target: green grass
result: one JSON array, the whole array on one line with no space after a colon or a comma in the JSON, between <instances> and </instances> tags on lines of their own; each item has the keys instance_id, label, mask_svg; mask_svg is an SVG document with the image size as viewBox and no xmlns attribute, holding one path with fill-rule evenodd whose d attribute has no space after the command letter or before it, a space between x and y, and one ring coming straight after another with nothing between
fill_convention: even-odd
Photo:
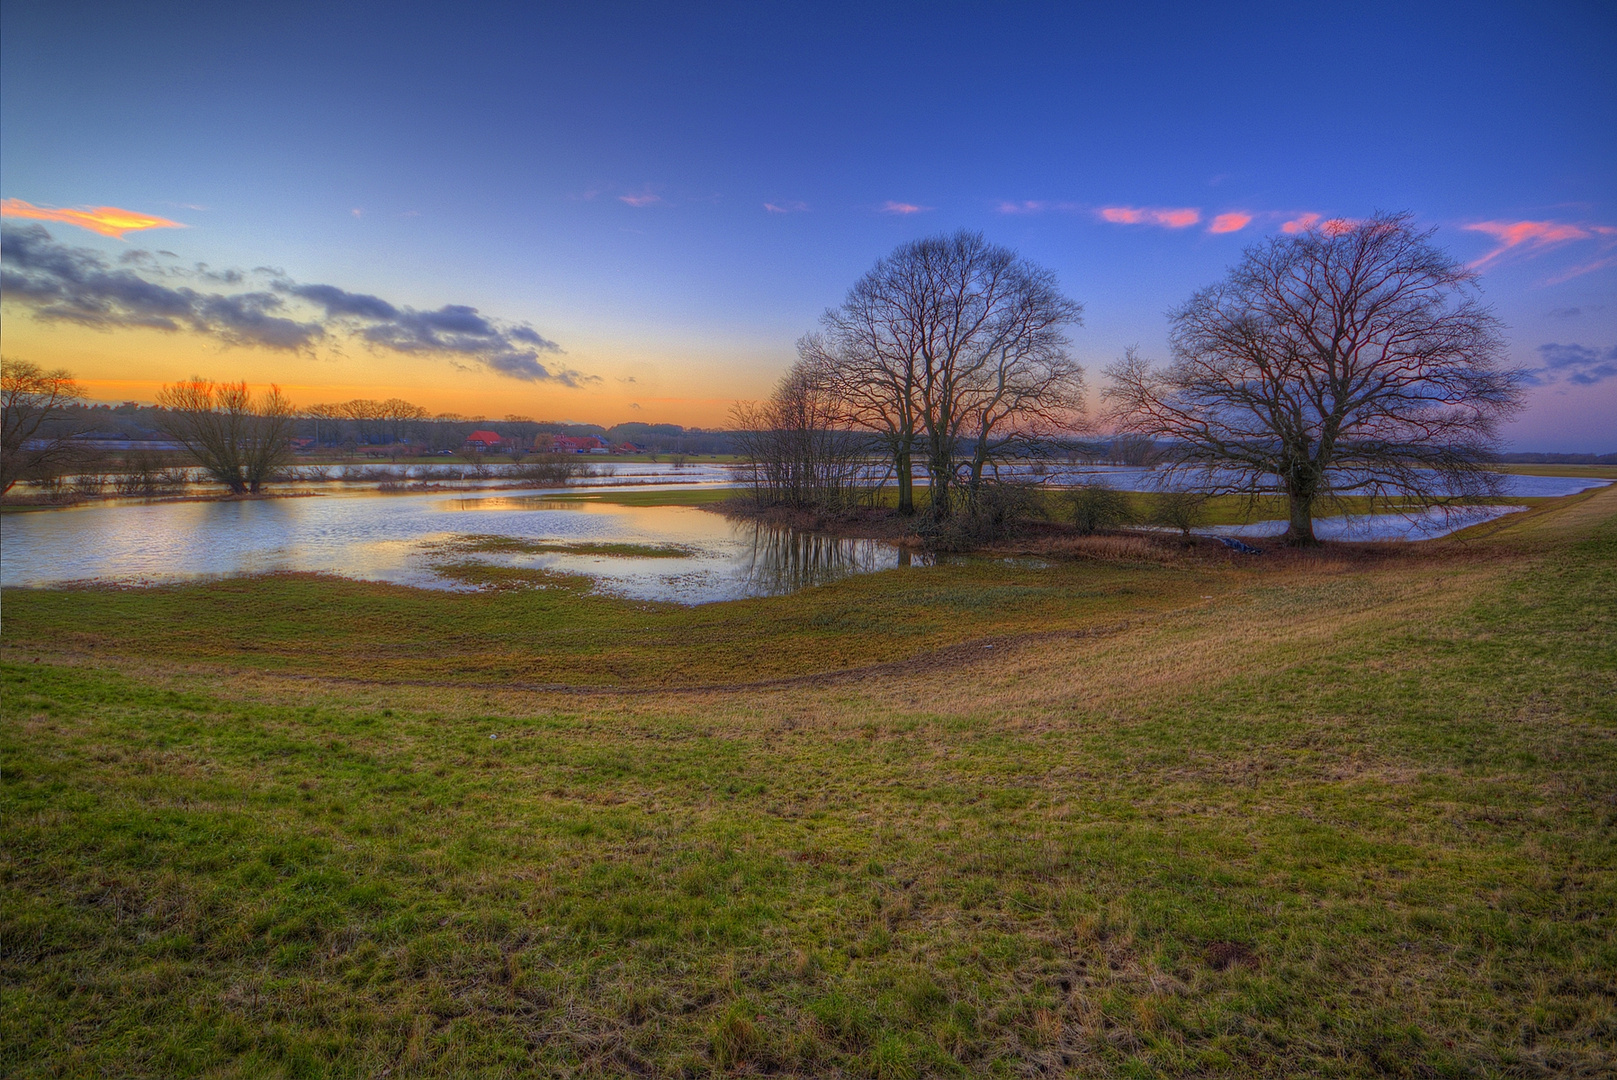
<instances>
[{"instance_id":1,"label":"green grass","mask_svg":"<svg viewBox=\"0 0 1617 1080\"><path fill-rule=\"evenodd\" d=\"M545 496L549 500L559 501L592 502L629 506L695 506L719 503L738 496L735 488L694 487L684 488L661 486L646 490L639 490L627 485L619 488L589 491L561 492Z\"/></svg>"},{"instance_id":2,"label":"green grass","mask_svg":"<svg viewBox=\"0 0 1617 1080\"><path fill-rule=\"evenodd\" d=\"M541 554L545 553L648 558L685 558L693 554L689 548L679 546L622 542L532 540L504 535L468 534L434 544L433 551L449 554Z\"/></svg>"},{"instance_id":3,"label":"green grass","mask_svg":"<svg viewBox=\"0 0 1617 1080\"><path fill-rule=\"evenodd\" d=\"M1504 464L1495 466L1495 471L1512 474L1541 476L1588 477L1607 479L1617 479L1617 465L1540 464L1530 463Z\"/></svg>"},{"instance_id":4,"label":"green grass","mask_svg":"<svg viewBox=\"0 0 1617 1080\"><path fill-rule=\"evenodd\" d=\"M1600 494L1532 512L1484 541L1386 557L1330 556L1250 563L1084 561L1044 569L985 561L865 578L784 598L677 612L551 592L446 596L300 577L181 589L6 593L0 681L0 1073L19 1076L445 1076L617 1075L1597 1076L1617 1068L1617 498ZM458 640L505 635L500 654L587 683L619 656L625 682L746 680L800 635L812 638L779 669L802 675L880 656L912 611L911 665L856 680L738 691L548 694L459 684L496 681ZM408 635L415 620L451 641L449 663ZM993 632L995 650L924 651Z\"/></svg>"},{"instance_id":5,"label":"green grass","mask_svg":"<svg viewBox=\"0 0 1617 1080\"><path fill-rule=\"evenodd\" d=\"M751 681L893 661L975 637L1077 628L1135 618L1196 600L1232 571L1222 562L1163 567L1143 578L1133 563L1056 563L1037 568L983 559L927 569L857 575L828 586L779 597L700 606L622 600L591 594L587 577L468 561L438 564L436 571L493 591L460 595L304 575L280 575L141 589L11 590L5 596L6 636L100 656L163 659L225 668L387 679L657 686Z\"/></svg>"}]
</instances>

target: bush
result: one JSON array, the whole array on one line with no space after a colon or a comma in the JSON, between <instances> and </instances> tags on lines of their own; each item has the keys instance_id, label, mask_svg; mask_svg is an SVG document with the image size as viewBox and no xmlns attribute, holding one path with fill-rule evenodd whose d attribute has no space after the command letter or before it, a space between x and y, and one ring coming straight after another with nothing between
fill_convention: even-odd
<instances>
[{"instance_id":1,"label":"bush","mask_svg":"<svg viewBox=\"0 0 1617 1080\"><path fill-rule=\"evenodd\" d=\"M512 474L522 480L549 485L564 485L570 478L580 475L584 470L584 465L569 455L561 454L545 454L529 460L515 469Z\"/></svg>"},{"instance_id":2,"label":"bush","mask_svg":"<svg viewBox=\"0 0 1617 1080\"><path fill-rule=\"evenodd\" d=\"M1088 535L1104 529L1121 527L1131 523L1133 519L1132 508L1127 494L1113 489L1103 484L1095 483L1074 489L1070 496L1073 513L1073 520L1080 534Z\"/></svg>"},{"instance_id":3,"label":"bush","mask_svg":"<svg viewBox=\"0 0 1617 1080\"><path fill-rule=\"evenodd\" d=\"M962 509L940 522L928 518L917 523L916 529L930 549L943 551L961 551L1010 536L1024 523L1045 517L1042 489L1038 484L984 479Z\"/></svg>"},{"instance_id":4,"label":"bush","mask_svg":"<svg viewBox=\"0 0 1617 1080\"><path fill-rule=\"evenodd\" d=\"M1152 517L1153 523L1178 530L1186 536L1205 520L1207 498L1203 493L1188 491L1165 491L1158 494Z\"/></svg>"}]
</instances>

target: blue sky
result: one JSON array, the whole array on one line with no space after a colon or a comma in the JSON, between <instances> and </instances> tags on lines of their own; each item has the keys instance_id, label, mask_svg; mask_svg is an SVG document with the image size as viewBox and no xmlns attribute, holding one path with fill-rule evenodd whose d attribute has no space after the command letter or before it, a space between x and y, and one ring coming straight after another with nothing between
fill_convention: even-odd
<instances>
[{"instance_id":1,"label":"blue sky","mask_svg":"<svg viewBox=\"0 0 1617 1080\"><path fill-rule=\"evenodd\" d=\"M793 356L793 342L880 255L915 235L972 227L1054 269L1087 312L1074 347L1094 375L1129 344L1163 355L1166 310L1218 277L1248 243L1304 217L1410 210L1460 259L1479 262L1486 294L1510 328L1512 361L1540 371L1529 411L1508 433L1519 448L1617 451L1617 8L1609 4L1247 5L474 5L90 5L7 0L0 39L0 195L38 208L121 207L185 225L109 236L46 220L53 242L94 250L112 266L132 250L169 251L167 267L274 268L285 279L384 297L401 311L468 305L506 329L527 327L562 350L536 353L544 378L424 349L408 353L351 345L290 352L236 339L139 330L91 331L7 310L5 352L73 366L104 395L139 397L204 365L210 376L286 382L299 402L396 392L438 409L576 419L720 423L731 399L761 395Z\"/></svg>"}]
</instances>

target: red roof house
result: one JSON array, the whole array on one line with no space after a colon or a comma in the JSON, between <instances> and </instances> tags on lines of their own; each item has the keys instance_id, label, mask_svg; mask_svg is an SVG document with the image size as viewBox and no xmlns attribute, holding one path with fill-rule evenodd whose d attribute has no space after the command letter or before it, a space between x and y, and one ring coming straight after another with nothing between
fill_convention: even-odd
<instances>
[{"instance_id":1,"label":"red roof house","mask_svg":"<svg viewBox=\"0 0 1617 1080\"><path fill-rule=\"evenodd\" d=\"M555 451L561 453L586 453L605 449L605 444L599 439L593 436L571 436L559 435L554 437L553 444Z\"/></svg>"},{"instance_id":2,"label":"red roof house","mask_svg":"<svg viewBox=\"0 0 1617 1080\"><path fill-rule=\"evenodd\" d=\"M498 449L503 443L502 437L493 431L477 430L468 435L466 439L467 444L486 450Z\"/></svg>"}]
</instances>

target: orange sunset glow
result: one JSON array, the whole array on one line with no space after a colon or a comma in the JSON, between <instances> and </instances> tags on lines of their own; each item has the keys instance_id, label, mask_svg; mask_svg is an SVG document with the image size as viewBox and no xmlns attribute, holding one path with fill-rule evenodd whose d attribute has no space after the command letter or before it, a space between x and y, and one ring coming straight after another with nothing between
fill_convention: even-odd
<instances>
[{"instance_id":1,"label":"orange sunset glow","mask_svg":"<svg viewBox=\"0 0 1617 1080\"><path fill-rule=\"evenodd\" d=\"M64 223L88 230L104 236L122 239L126 233L158 228L186 228L183 224L164 218L111 206L88 207L81 209L64 209L40 207L18 198L6 198L0 201L0 216Z\"/></svg>"}]
</instances>

